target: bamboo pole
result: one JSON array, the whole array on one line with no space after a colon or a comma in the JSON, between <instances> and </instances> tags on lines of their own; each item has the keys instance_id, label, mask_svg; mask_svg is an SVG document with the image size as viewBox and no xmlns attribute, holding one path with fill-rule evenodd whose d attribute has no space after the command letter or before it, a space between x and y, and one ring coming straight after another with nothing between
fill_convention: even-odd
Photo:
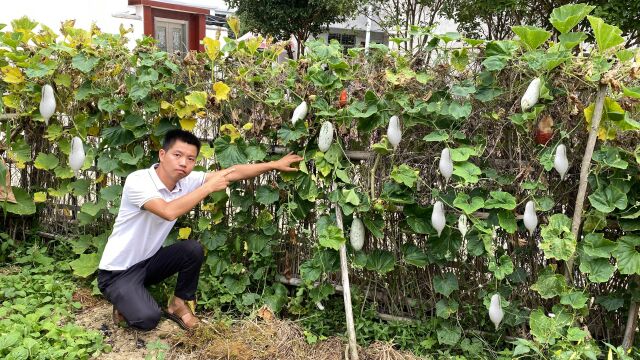
<instances>
[{"instance_id":1,"label":"bamboo pole","mask_svg":"<svg viewBox=\"0 0 640 360\"><path fill-rule=\"evenodd\" d=\"M636 329L638 321L638 312L640 308L640 304L637 302L632 300L628 312L628 316L624 334L622 344L622 346L626 352L628 350L633 346L635 334ZM634 276L634 280L638 279L636 274L636 276Z\"/></svg>"},{"instance_id":2,"label":"bamboo pole","mask_svg":"<svg viewBox=\"0 0 640 360\"><path fill-rule=\"evenodd\" d=\"M340 257L341 275L342 279L343 295L348 336L349 340L350 356L350 360L359 360L358 354L356 338L350 289L346 248L346 243L341 246L339 251ZM336 222L339 229L344 233L344 229L340 207L338 203L334 203L336 215ZM336 188L335 182L333 188Z\"/></svg>"},{"instance_id":3,"label":"bamboo pole","mask_svg":"<svg viewBox=\"0 0 640 360\"><path fill-rule=\"evenodd\" d=\"M608 86L605 84L600 84L596 97L595 109L592 115L588 139L584 155L583 156L581 166L578 193L576 199L572 223L572 232L577 242L581 223L583 206L586 195L588 182L587 183L593 153L597 139L598 132L603 112L604 102ZM565 276L568 281L572 280L573 264L573 258L569 258L566 263L566 269Z\"/></svg>"}]
</instances>

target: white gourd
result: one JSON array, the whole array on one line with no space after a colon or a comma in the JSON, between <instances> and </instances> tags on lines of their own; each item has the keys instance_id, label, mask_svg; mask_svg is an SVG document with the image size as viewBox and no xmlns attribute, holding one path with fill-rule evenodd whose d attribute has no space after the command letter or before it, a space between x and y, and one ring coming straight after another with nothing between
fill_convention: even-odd
<instances>
[{"instance_id":1,"label":"white gourd","mask_svg":"<svg viewBox=\"0 0 640 360\"><path fill-rule=\"evenodd\" d=\"M563 180L567 172L569 166L567 157L566 152L566 148L564 144L559 144L556 150L554 161L554 167L560 175L562 181Z\"/></svg>"},{"instance_id":2,"label":"white gourd","mask_svg":"<svg viewBox=\"0 0 640 360\"><path fill-rule=\"evenodd\" d=\"M46 126L48 124L50 117L54 114L56 106L56 102L53 89L49 84L42 86L42 93L40 105L39 109L41 115L44 119Z\"/></svg>"},{"instance_id":3,"label":"white gourd","mask_svg":"<svg viewBox=\"0 0 640 360\"><path fill-rule=\"evenodd\" d=\"M439 162L439 168L440 172L442 175L448 181L451 176L452 176L453 170L453 163L450 155L450 151L449 148L444 148L441 153L441 156Z\"/></svg>"},{"instance_id":4,"label":"white gourd","mask_svg":"<svg viewBox=\"0 0 640 360\"><path fill-rule=\"evenodd\" d=\"M431 219L431 223L433 227L437 232L439 237L446 224L445 212L443 207L443 203L441 201L437 201L434 205L432 214Z\"/></svg>"},{"instance_id":5,"label":"white gourd","mask_svg":"<svg viewBox=\"0 0 640 360\"><path fill-rule=\"evenodd\" d=\"M489 310L489 314L490 320L494 323L496 331L504 316L504 313L501 306L501 300L500 295L496 293L492 296Z\"/></svg>"},{"instance_id":6,"label":"white gourd","mask_svg":"<svg viewBox=\"0 0 640 360\"><path fill-rule=\"evenodd\" d=\"M78 137L74 137L71 142L71 149L69 157L69 164L72 170L79 171L82 167L84 163L85 159L85 152L83 146L82 140Z\"/></svg>"},{"instance_id":7,"label":"white gourd","mask_svg":"<svg viewBox=\"0 0 640 360\"><path fill-rule=\"evenodd\" d=\"M332 143L333 139L333 132L334 132L332 123L326 120L322 125L320 131L318 142L318 146L321 152L325 152L329 149Z\"/></svg>"},{"instance_id":8,"label":"white gourd","mask_svg":"<svg viewBox=\"0 0 640 360\"><path fill-rule=\"evenodd\" d=\"M533 201L528 201L526 204L523 219L525 227L528 229L530 236L532 236L538 224L538 220L535 208L535 205Z\"/></svg>"},{"instance_id":9,"label":"white gourd","mask_svg":"<svg viewBox=\"0 0 640 360\"><path fill-rule=\"evenodd\" d=\"M521 100L521 107L524 112L537 104L539 98L541 85L541 78L534 78L531 82Z\"/></svg>"},{"instance_id":10,"label":"white gourd","mask_svg":"<svg viewBox=\"0 0 640 360\"><path fill-rule=\"evenodd\" d=\"M463 240L464 239L467 233L469 228L468 225L468 219L465 214L461 214L458 219L458 229L462 235Z\"/></svg>"},{"instance_id":11,"label":"white gourd","mask_svg":"<svg viewBox=\"0 0 640 360\"><path fill-rule=\"evenodd\" d=\"M399 144L401 140L402 134L400 126L400 122L398 116L394 115L390 119L387 131L387 136L389 141L395 150Z\"/></svg>"},{"instance_id":12,"label":"white gourd","mask_svg":"<svg viewBox=\"0 0 640 360\"><path fill-rule=\"evenodd\" d=\"M292 116L291 121L294 126L296 124L298 120L304 119L306 116L308 111L308 107L306 101L304 101L298 105L295 109Z\"/></svg>"},{"instance_id":13,"label":"white gourd","mask_svg":"<svg viewBox=\"0 0 640 360\"><path fill-rule=\"evenodd\" d=\"M363 247L365 236L365 229L362 221L358 217L354 217L351 227L350 234L350 241L351 245L356 251L360 251Z\"/></svg>"}]
</instances>

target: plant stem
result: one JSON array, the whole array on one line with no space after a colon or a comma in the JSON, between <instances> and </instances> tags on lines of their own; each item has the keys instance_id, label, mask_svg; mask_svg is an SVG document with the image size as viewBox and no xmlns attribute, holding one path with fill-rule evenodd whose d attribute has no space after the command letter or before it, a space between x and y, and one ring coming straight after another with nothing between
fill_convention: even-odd
<instances>
[{"instance_id":1,"label":"plant stem","mask_svg":"<svg viewBox=\"0 0 640 360\"><path fill-rule=\"evenodd\" d=\"M608 87L606 84L601 84L598 89L594 111L591 120L591 124L587 143L581 166L578 192L574 209L572 225L572 232L577 242L581 223L583 206L586 195L588 182L587 183L593 153L597 139L598 132L603 111L605 97ZM566 263L565 277L569 280L572 280L573 262L573 258L569 258Z\"/></svg>"}]
</instances>

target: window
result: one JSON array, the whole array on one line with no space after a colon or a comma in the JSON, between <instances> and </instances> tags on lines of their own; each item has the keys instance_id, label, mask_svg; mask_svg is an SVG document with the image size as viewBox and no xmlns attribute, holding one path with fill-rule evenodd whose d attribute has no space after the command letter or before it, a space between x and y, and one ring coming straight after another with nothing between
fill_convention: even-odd
<instances>
[{"instance_id":1,"label":"window","mask_svg":"<svg viewBox=\"0 0 640 360\"><path fill-rule=\"evenodd\" d=\"M343 47L343 51L346 55L348 49L351 48L355 47L356 41L356 35L335 33L336 34L329 34L328 36L328 40L329 42L333 39L337 40L342 46Z\"/></svg>"},{"instance_id":2,"label":"window","mask_svg":"<svg viewBox=\"0 0 640 360\"><path fill-rule=\"evenodd\" d=\"M158 42L158 47L170 53L180 52L182 54L186 54L188 48L187 43L188 36L187 32L188 26L188 22L179 20L160 18L156 17L154 20L154 36Z\"/></svg>"}]
</instances>

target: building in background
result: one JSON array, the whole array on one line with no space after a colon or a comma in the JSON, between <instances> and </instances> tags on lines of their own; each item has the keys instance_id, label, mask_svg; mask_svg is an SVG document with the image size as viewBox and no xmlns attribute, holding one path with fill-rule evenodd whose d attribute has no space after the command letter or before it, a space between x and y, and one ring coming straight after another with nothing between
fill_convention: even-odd
<instances>
[{"instance_id":1,"label":"building in background","mask_svg":"<svg viewBox=\"0 0 640 360\"><path fill-rule=\"evenodd\" d=\"M193 50L204 51L201 41L205 36L222 40L228 36L233 36L226 24L227 17L234 14L234 9L230 9L223 0L60 0L53 3L40 0L20 0L5 6L0 14L0 23L9 24L11 20L27 15L30 18L58 31L62 21L76 19L76 27L89 28L93 22L104 32L117 33L121 24L126 28L132 28L130 47L135 46L135 41L144 35L153 36L158 40L159 47L169 52ZM365 46L367 19L365 15L359 15L354 19L344 23L332 24L326 33L320 34L316 37L328 40L334 39L341 43L345 49ZM373 21L371 28L370 42L389 45L389 35ZM447 26L443 31L452 31L451 26Z\"/></svg>"}]
</instances>

